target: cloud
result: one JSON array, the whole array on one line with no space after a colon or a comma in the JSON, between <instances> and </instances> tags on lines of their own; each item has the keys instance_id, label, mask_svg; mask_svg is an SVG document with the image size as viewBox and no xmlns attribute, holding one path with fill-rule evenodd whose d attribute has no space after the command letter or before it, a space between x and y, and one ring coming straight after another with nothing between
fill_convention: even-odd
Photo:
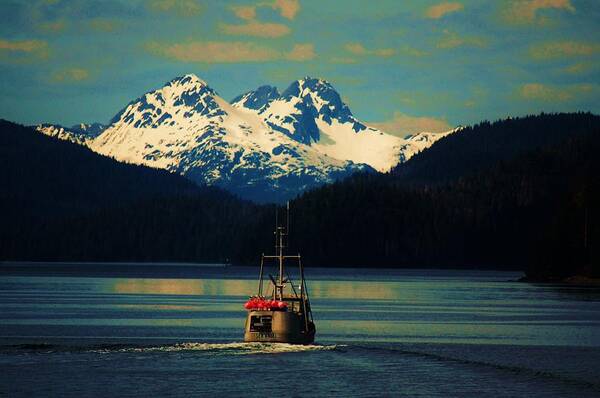
<instances>
[{"instance_id":1,"label":"cloud","mask_svg":"<svg viewBox=\"0 0 600 398\"><path fill-rule=\"evenodd\" d=\"M293 61L305 61L313 59L317 56L316 55L313 44L306 43L304 44L296 44L290 52L286 54L286 59Z\"/></svg>"},{"instance_id":2,"label":"cloud","mask_svg":"<svg viewBox=\"0 0 600 398\"><path fill-rule=\"evenodd\" d=\"M279 12L281 16L290 20L293 20L300 9L300 5L298 0L274 0L270 1L261 2L255 5L231 6L230 8L238 18L249 21L255 20L257 7L264 7L272 9Z\"/></svg>"},{"instance_id":3,"label":"cloud","mask_svg":"<svg viewBox=\"0 0 600 398\"><path fill-rule=\"evenodd\" d=\"M344 64L355 64L359 61L355 58L349 57L331 57L330 60L331 63Z\"/></svg>"},{"instance_id":4,"label":"cloud","mask_svg":"<svg viewBox=\"0 0 600 398\"><path fill-rule=\"evenodd\" d=\"M60 19L62 20L51 21L45 22L38 24L38 28L42 31L50 33L57 33L61 32L65 30L67 25L64 19Z\"/></svg>"},{"instance_id":5,"label":"cloud","mask_svg":"<svg viewBox=\"0 0 600 398\"><path fill-rule=\"evenodd\" d=\"M561 86L556 86L537 83L529 83L521 85L518 92L523 99L544 102L565 102L595 90L595 86L588 84L581 84Z\"/></svg>"},{"instance_id":6,"label":"cloud","mask_svg":"<svg viewBox=\"0 0 600 398\"><path fill-rule=\"evenodd\" d=\"M171 12L181 16L195 16L199 14L202 10L201 5L195 0L151 0L146 4L152 11L159 12Z\"/></svg>"},{"instance_id":7,"label":"cloud","mask_svg":"<svg viewBox=\"0 0 600 398\"><path fill-rule=\"evenodd\" d=\"M428 18L435 19L439 19L446 15L450 13L456 12L464 9L463 4L456 2L444 2L430 7L426 10L425 15Z\"/></svg>"},{"instance_id":8,"label":"cloud","mask_svg":"<svg viewBox=\"0 0 600 398\"><path fill-rule=\"evenodd\" d=\"M375 49L371 50L364 47L361 43L355 42L350 42L352 43L347 43L344 47L347 51L354 55L362 56L371 55L382 57L390 57L396 54L396 50L392 48L383 48Z\"/></svg>"},{"instance_id":9,"label":"cloud","mask_svg":"<svg viewBox=\"0 0 600 398\"><path fill-rule=\"evenodd\" d=\"M430 54L427 52L410 46L404 45L396 49L397 53L406 57L413 57L418 58L427 56Z\"/></svg>"},{"instance_id":10,"label":"cloud","mask_svg":"<svg viewBox=\"0 0 600 398\"><path fill-rule=\"evenodd\" d=\"M508 7L504 12L505 19L512 23L528 23L536 21L540 22L544 21L537 18L536 19L538 10L551 9L565 10L573 13L576 11L570 0L514 0L509 3Z\"/></svg>"},{"instance_id":11,"label":"cloud","mask_svg":"<svg viewBox=\"0 0 600 398\"><path fill-rule=\"evenodd\" d=\"M244 24L220 24L220 30L224 33L230 35L234 35L251 36L267 38L277 38L287 35L291 32L290 28L286 25L278 23L270 23L262 22L256 19L256 11L257 7L269 7L280 10L281 15L292 20L300 7L297 1L284 0L286 1L277 1L265 3L260 3L256 5L232 6L230 8L237 17L247 22Z\"/></svg>"},{"instance_id":12,"label":"cloud","mask_svg":"<svg viewBox=\"0 0 600 398\"><path fill-rule=\"evenodd\" d=\"M581 74L585 73L589 71L593 68L593 64L592 63L584 62L579 62L581 63L576 63L571 65L564 68L563 71L570 74Z\"/></svg>"},{"instance_id":13,"label":"cloud","mask_svg":"<svg viewBox=\"0 0 600 398\"><path fill-rule=\"evenodd\" d=\"M314 48L312 44L296 44L291 51L280 51L270 47L248 42L195 41L185 43L163 44L156 42L151 42L146 44L146 50L153 54L167 58L183 62L212 63L233 63L256 62L275 61L279 60L302 61L308 60L315 57Z\"/></svg>"},{"instance_id":14,"label":"cloud","mask_svg":"<svg viewBox=\"0 0 600 398\"><path fill-rule=\"evenodd\" d=\"M348 43L345 45L345 49L353 54L358 55L364 55L368 54L366 49L362 44L358 43Z\"/></svg>"},{"instance_id":15,"label":"cloud","mask_svg":"<svg viewBox=\"0 0 600 398\"><path fill-rule=\"evenodd\" d=\"M231 9L238 18L245 20L251 20L255 19L256 15L256 6L232 6Z\"/></svg>"},{"instance_id":16,"label":"cloud","mask_svg":"<svg viewBox=\"0 0 600 398\"><path fill-rule=\"evenodd\" d=\"M48 44L46 41L38 40L10 40L0 39L0 60L5 60L18 63L25 62L29 62L47 58L49 53Z\"/></svg>"},{"instance_id":17,"label":"cloud","mask_svg":"<svg viewBox=\"0 0 600 398\"><path fill-rule=\"evenodd\" d=\"M600 44L569 41L562 41L560 42L552 42L533 45L530 49L530 55L536 59L547 59L580 56L589 56L594 54L600 52Z\"/></svg>"},{"instance_id":18,"label":"cloud","mask_svg":"<svg viewBox=\"0 0 600 398\"><path fill-rule=\"evenodd\" d=\"M47 43L45 41L35 40L25 40L17 41L6 40L0 39L0 51L6 50L7 51L21 52L25 52L29 53L39 51L44 49L47 47Z\"/></svg>"},{"instance_id":19,"label":"cloud","mask_svg":"<svg viewBox=\"0 0 600 398\"><path fill-rule=\"evenodd\" d=\"M437 48L448 49L464 46L476 47L483 48L487 46L487 41L483 38L475 36L467 36L463 37L459 36L455 33L444 30L444 36L436 43Z\"/></svg>"},{"instance_id":20,"label":"cloud","mask_svg":"<svg viewBox=\"0 0 600 398\"><path fill-rule=\"evenodd\" d=\"M369 123L369 125L377 128L385 132L396 136L403 137L409 134L413 134L426 131L426 132L439 133L445 132L451 130L452 128L445 119L430 117L418 117L412 116L399 112L394 112L393 117L389 120L381 122Z\"/></svg>"},{"instance_id":21,"label":"cloud","mask_svg":"<svg viewBox=\"0 0 600 398\"><path fill-rule=\"evenodd\" d=\"M293 20L300 9L300 5L298 0L275 0L270 4L271 8L279 11L282 17Z\"/></svg>"},{"instance_id":22,"label":"cloud","mask_svg":"<svg viewBox=\"0 0 600 398\"><path fill-rule=\"evenodd\" d=\"M255 21L252 21L246 24L239 25L221 24L220 27L223 33L230 35L240 35L261 37L268 38L275 38L284 36L290 33L290 29L286 25L275 23L263 23Z\"/></svg>"},{"instance_id":23,"label":"cloud","mask_svg":"<svg viewBox=\"0 0 600 398\"><path fill-rule=\"evenodd\" d=\"M90 75L89 71L85 69L81 68L70 68L57 71L52 75L52 81L60 83L70 83L83 81L89 79Z\"/></svg>"}]
</instances>

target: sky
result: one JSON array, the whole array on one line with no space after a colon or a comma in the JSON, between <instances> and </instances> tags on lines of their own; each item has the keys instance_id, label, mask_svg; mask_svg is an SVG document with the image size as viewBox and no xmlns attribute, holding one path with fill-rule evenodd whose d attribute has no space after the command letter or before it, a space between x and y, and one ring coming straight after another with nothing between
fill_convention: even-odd
<instances>
[{"instance_id":1,"label":"sky","mask_svg":"<svg viewBox=\"0 0 600 398\"><path fill-rule=\"evenodd\" d=\"M186 72L198 75L227 100L267 83L283 90L294 80L307 76L325 78L335 87L358 119L393 133L420 131L443 131L455 126L541 112L582 111L600 112L600 0L462 0L458 1L398 0L241 0L237 1L197 0L0 0L0 117L23 124L56 123L69 126L81 122L107 122L128 102Z\"/></svg>"}]
</instances>

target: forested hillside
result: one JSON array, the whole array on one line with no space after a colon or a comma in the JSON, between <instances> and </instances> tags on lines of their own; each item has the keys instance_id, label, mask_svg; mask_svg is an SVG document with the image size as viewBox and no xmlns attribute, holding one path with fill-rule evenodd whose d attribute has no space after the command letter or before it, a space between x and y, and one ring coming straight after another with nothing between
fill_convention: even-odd
<instances>
[{"instance_id":1,"label":"forested hillside","mask_svg":"<svg viewBox=\"0 0 600 398\"><path fill-rule=\"evenodd\" d=\"M190 195L198 192L202 189L186 179L161 170L121 163L107 157L96 154L82 146L43 135L27 127L0 120L0 179L3 188L0 194L0 209L5 217L18 212L21 217L63 214L72 215L79 212L114 205L121 205L136 200L162 196Z\"/></svg>"},{"instance_id":2,"label":"forested hillside","mask_svg":"<svg viewBox=\"0 0 600 398\"><path fill-rule=\"evenodd\" d=\"M0 233L0 260L166 260L180 258L190 261L216 258L206 254L216 252L226 256L224 248L218 249L219 237L230 230L224 220L228 219L238 220L244 209L256 207L216 188L200 187L183 177L161 170L121 163L107 157L99 155L82 146L42 135L29 128L5 121L0 121L0 215L2 222ZM193 206L186 205L191 201Z\"/></svg>"},{"instance_id":3,"label":"forested hillside","mask_svg":"<svg viewBox=\"0 0 600 398\"><path fill-rule=\"evenodd\" d=\"M315 266L462 267L527 270L531 277L563 277L577 273L597 274L599 261L598 236L600 193L599 180L600 118L589 113L533 116L468 127L440 141L389 174L359 174L340 182L308 192L292 202L291 251L301 251L308 264ZM228 261L245 264L257 261L261 253L271 250L274 207L243 202L221 192L204 190L188 196L138 201L135 205L99 206L93 211L38 222L27 234L35 244L23 245L24 236L9 234L15 244L2 258L58 260L205 261Z\"/></svg>"}]
</instances>

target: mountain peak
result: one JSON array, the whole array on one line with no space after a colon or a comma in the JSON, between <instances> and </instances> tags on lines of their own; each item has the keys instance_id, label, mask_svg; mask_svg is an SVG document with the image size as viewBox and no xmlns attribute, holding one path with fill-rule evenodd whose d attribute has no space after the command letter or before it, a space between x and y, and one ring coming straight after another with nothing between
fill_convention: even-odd
<instances>
[{"instance_id":1,"label":"mountain peak","mask_svg":"<svg viewBox=\"0 0 600 398\"><path fill-rule=\"evenodd\" d=\"M167 85L173 86L177 85L182 86L209 86L204 80L200 78L196 75L192 73L189 73L175 78L168 82Z\"/></svg>"},{"instance_id":2,"label":"mountain peak","mask_svg":"<svg viewBox=\"0 0 600 398\"><path fill-rule=\"evenodd\" d=\"M174 78L162 87L147 93L131 102L116 115L111 121L111 125L121 122L125 124L130 124L135 128L157 128L164 125L172 126L189 123L194 115L209 118L224 115L225 111L220 107L218 94L203 80L194 74L188 74Z\"/></svg>"},{"instance_id":3,"label":"mountain peak","mask_svg":"<svg viewBox=\"0 0 600 398\"><path fill-rule=\"evenodd\" d=\"M314 78L310 76L306 76L303 78L297 81L307 86L311 86L321 84L330 86L329 82L327 80L320 78Z\"/></svg>"},{"instance_id":4,"label":"mountain peak","mask_svg":"<svg viewBox=\"0 0 600 398\"><path fill-rule=\"evenodd\" d=\"M302 97L312 92L318 94L325 92L333 92L337 93L331 84L327 81L323 79L319 78L315 78L308 76L306 76L303 78L295 81L291 83L289 87L283 92L281 96L286 98L295 97Z\"/></svg>"}]
</instances>

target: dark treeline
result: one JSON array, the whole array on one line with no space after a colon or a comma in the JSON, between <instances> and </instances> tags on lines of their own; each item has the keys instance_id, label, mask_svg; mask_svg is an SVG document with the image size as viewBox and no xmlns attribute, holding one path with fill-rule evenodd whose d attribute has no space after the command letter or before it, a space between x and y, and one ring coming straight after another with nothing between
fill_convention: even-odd
<instances>
[{"instance_id":1,"label":"dark treeline","mask_svg":"<svg viewBox=\"0 0 600 398\"><path fill-rule=\"evenodd\" d=\"M444 184L407 186L397 182L390 183L386 177L363 175L307 194L293 204L297 216L294 237L307 255L324 263L366 265L374 263L390 266L468 267L528 269L532 273L548 272L559 277L572 272L585 264L584 233L587 212L588 243L594 264L598 264L597 235L599 194L598 179L599 165L595 158L600 146L600 133L570 138L559 145L538 150L499 164L488 170ZM320 231L315 239L310 230Z\"/></svg>"},{"instance_id":2,"label":"dark treeline","mask_svg":"<svg viewBox=\"0 0 600 398\"><path fill-rule=\"evenodd\" d=\"M71 215L117 204L124 204L151 197L165 197L195 195L202 189L186 179L163 170L121 163L107 157L96 154L83 146L49 137L23 126L0 120L0 180L2 184L0 195L2 218L14 216L39 218L60 215Z\"/></svg>"},{"instance_id":3,"label":"dark treeline","mask_svg":"<svg viewBox=\"0 0 600 398\"><path fill-rule=\"evenodd\" d=\"M217 188L199 187L185 178L162 170L121 163L107 157L99 155L82 146L45 136L27 127L0 120L0 181L2 188L0 195L0 260L40 260L57 261L80 260L174 260L219 259L228 257L230 248L220 242L224 234L231 234L232 221L243 230L242 221L253 226L254 219L246 214L254 205L239 200Z\"/></svg>"},{"instance_id":4,"label":"dark treeline","mask_svg":"<svg viewBox=\"0 0 600 398\"><path fill-rule=\"evenodd\" d=\"M507 119L492 123L487 121L473 126L463 127L458 134L452 134L440 140L427 150L415 155L407 162L399 165L390 173L403 182L428 183L450 181L490 168L502 161L508 161L523 153L563 142L567 138L584 134L597 130L600 123L600 117L587 113L570 113L548 114Z\"/></svg>"},{"instance_id":5,"label":"dark treeline","mask_svg":"<svg viewBox=\"0 0 600 398\"><path fill-rule=\"evenodd\" d=\"M591 114L579 113L536 116L475 125L445 138L388 174L362 174L306 193L292 202L291 251L299 249L310 264L323 266L466 267L527 270L530 276L563 277L579 272L597 273L600 190L599 184L600 118ZM260 254L271 250L275 208L241 201L219 190L201 190L197 193L168 198L154 196L131 204L115 197L111 206L99 206L90 211L62 217L52 217L24 223L4 235L3 259L114 261L230 261L234 263L256 262Z\"/></svg>"},{"instance_id":6,"label":"dark treeline","mask_svg":"<svg viewBox=\"0 0 600 398\"><path fill-rule=\"evenodd\" d=\"M482 124L467 128L442 140L386 175L359 175L305 194L292 204L297 217L294 238L306 254L324 264L338 264L404 266L503 268L525 269L531 275L541 274L561 277L580 271L585 265L598 264L599 184L600 117L582 113L534 116Z\"/></svg>"}]
</instances>

